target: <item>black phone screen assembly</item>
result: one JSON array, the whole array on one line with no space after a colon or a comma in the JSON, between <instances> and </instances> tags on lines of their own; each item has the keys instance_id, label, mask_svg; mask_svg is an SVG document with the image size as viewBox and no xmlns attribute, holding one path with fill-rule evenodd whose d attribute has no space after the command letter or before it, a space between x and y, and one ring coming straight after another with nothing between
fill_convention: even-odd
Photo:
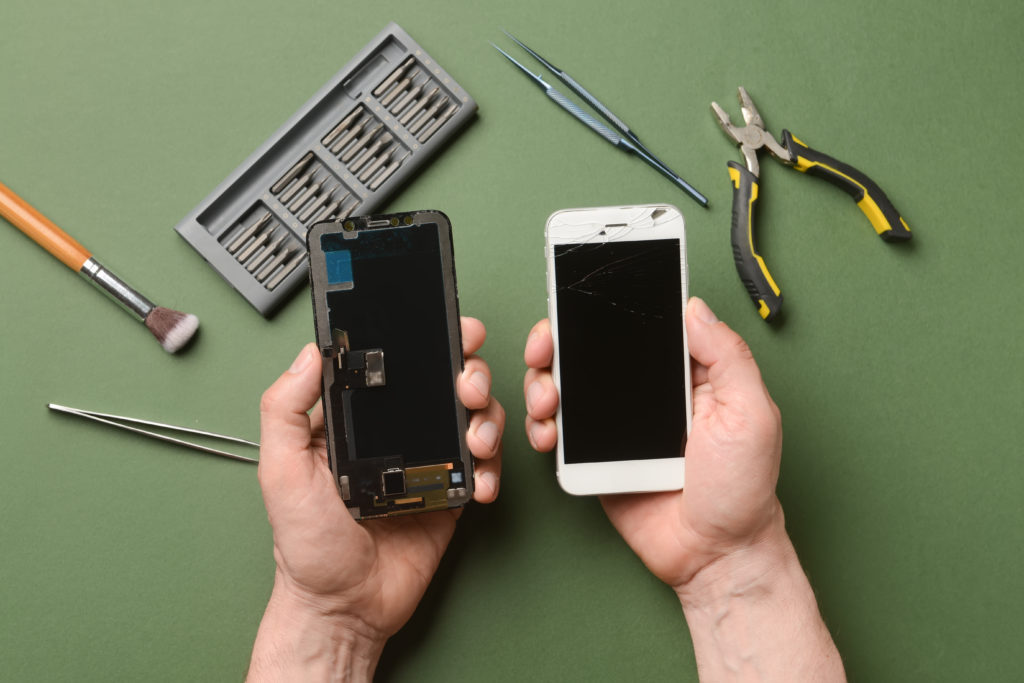
<instances>
[{"instance_id":1,"label":"black phone screen assembly","mask_svg":"<svg viewBox=\"0 0 1024 683\"><path fill-rule=\"evenodd\" d=\"M433 210L361 217L314 225L307 236L316 337L323 361L322 390L329 463L341 496L354 517L361 520L462 506L473 494L472 457L464 440L469 416L457 398L455 386L463 361L450 222L444 214Z\"/></svg>"},{"instance_id":2,"label":"black phone screen assembly","mask_svg":"<svg viewBox=\"0 0 1024 683\"><path fill-rule=\"evenodd\" d=\"M556 281L563 431L566 463L593 462L678 457L685 438L685 400L683 380L683 329L681 313L680 251L678 238L642 241L599 242L553 245ZM665 377L679 378L666 383Z\"/></svg>"}]
</instances>

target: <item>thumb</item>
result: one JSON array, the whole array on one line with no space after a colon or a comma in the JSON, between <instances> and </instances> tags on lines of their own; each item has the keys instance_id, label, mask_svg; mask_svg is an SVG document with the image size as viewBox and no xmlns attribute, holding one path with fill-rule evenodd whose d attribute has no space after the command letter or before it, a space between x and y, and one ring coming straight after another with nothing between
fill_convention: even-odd
<instances>
[{"instance_id":1,"label":"thumb","mask_svg":"<svg viewBox=\"0 0 1024 683\"><path fill-rule=\"evenodd\" d=\"M723 394L755 395L766 391L758 368L749 347L743 339L723 322L719 321L704 301L696 297L691 297L686 308L686 324L689 350L692 357L706 369L706 380L719 400L726 398ZM696 383L703 383L702 378L698 376Z\"/></svg>"},{"instance_id":2,"label":"thumb","mask_svg":"<svg viewBox=\"0 0 1024 683\"><path fill-rule=\"evenodd\" d=\"M261 481L273 481L290 472L307 474L312 471L314 460L310 452L311 430L308 412L320 397L320 385L321 367L317 347L312 342L303 348L289 369L276 380L263 394L260 405L261 420L260 475Z\"/></svg>"}]
</instances>

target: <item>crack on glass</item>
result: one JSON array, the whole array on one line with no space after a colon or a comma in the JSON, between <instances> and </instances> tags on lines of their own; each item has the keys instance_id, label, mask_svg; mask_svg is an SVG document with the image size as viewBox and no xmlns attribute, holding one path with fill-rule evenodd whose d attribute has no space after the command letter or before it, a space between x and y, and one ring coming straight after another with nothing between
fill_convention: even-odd
<instances>
[{"instance_id":1,"label":"crack on glass","mask_svg":"<svg viewBox=\"0 0 1024 683\"><path fill-rule=\"evenodd\" d=\"M556 287L558 292L570 291L587 296L604 298L608 304L634 315L655 319L664 319L664 314L650 309L642 285L645 271L644 264L660 251L656 245L639 252L621 257L591 270L568 284ZM593 242L593 235L590 242L581 243L556 256L556 260L564 258L588 244L604 246L605 242Z\"/></svg>"}]
</instances>

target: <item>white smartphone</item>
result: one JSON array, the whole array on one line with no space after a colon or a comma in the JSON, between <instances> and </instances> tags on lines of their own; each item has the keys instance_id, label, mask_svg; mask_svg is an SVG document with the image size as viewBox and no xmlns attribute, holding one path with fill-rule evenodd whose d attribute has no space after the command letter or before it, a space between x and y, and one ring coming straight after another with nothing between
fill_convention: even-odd
<instances>
[{"instance_id":1,"label":"white smartphone","mask_svg":"<svg viewBox=\"0 0 1024 683\"><path fill-rule=\"evenodd\" d=\"M683 215L673 205L651 205L560 210L550 216L546 225L548 307L554 344L553 377L560 396L556 419L558 429L557 476L562 489L576 495L677 490L684 486L684 450L691 423L691 379L684 315L687 298L687 267Z\"/></svg>"}]
</instances>

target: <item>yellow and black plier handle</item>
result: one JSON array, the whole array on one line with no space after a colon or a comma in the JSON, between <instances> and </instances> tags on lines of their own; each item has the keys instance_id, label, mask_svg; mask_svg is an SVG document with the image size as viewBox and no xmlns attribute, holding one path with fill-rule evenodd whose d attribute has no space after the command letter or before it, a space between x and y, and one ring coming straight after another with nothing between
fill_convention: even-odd
<instances>
[{"instance_id":1,"label":"yellow and black plier handle","mask_svg":"<svg viewBox=\"0 0 1024 683\"><path fill-rule=\"evenodd\" d=\"M812 148L794 136L787 130L782 130L783 144L790 153L792 166L797 170L824 179L848 193L868 218L877 233L884 241L895 242L910 240L912 235L909 227L883 191L875 182L857 169Z\"/></svg>"},{"instance_id":2,"label":"yellow and black plier handle","mask_svg":"<svg viewBox=\"0 0 1024 683\"><path fill-rule=\"evenodd\" d=\"M731 236L734 261L741 281L758 310L761 317L770 322L780 311L783 298L779 287L771 275L763 259L755 247L753 221L755 206L759 196L759 177L740 164L729 160L728 165L730 178L733 184L733 198Z\"/></svg>"},{"instance_id":3,"label":"yellow and black plier handle","mask_svg":"<svg viewBox=\"0 0 1024 683\"><path fill-rule=\"evenodd\" d=\"M729 174L733 187L733 201L731 239L735 264L741 280L763 319L770 322L781 311L782 297L781 291L756 248L754 238L754 212L759 193L759 177L758 150L765 148L780 161L800 171L825 179L850 194L882 238L890 243L911 239L910 229L880 187L866 175L852 167L812 148L784 129L782 143L776 142L772 135L765 130L763 120L744 88L739 87L739 99L746 126L734 126L727 115L717 103L712 103L712 108L722 129L739 144L746 160L746 167L728 161Z\"/></svg>"}]
</instances>

